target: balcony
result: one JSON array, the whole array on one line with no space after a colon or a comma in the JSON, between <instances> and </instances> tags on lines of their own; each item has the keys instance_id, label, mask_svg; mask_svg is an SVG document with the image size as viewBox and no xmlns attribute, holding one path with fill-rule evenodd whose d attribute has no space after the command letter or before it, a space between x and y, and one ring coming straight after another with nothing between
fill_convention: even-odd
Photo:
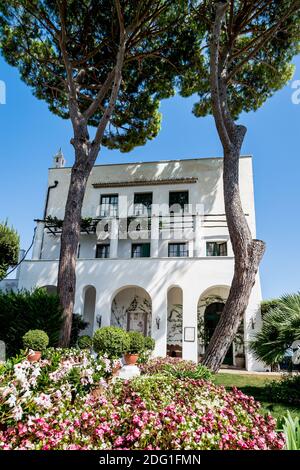
<instances>
[{"instance_id":1,"label":"balcony","mask_svg":"<svg viewBox=\"0 0 300 470\"><path fill-rule=\"evenodd\" d=\"M82 218L81 225L81 241L85 246L94 248L86 248L79 258L90 259L95 255L95 242L110 244L109 258L120 259L130 258L131 248L131 243L151 243L151 249L150 258L158 258L171 257L168 250L168 243L187 243L183 251L187 253L187 257L200 257L207 256L205 242L203 242L204 234L207 239L213 239L211 235L216 233L210 230L218 226L223 229L221 233L224 240L224 232L227 228L225 214L193 214L176 212L162 215L130 215L126 217L90 217ZM64 221L54 217L48 216L45 220L38 219L33 254L33 259L57 259L59 255L58 247ZM48 248L44 251L45 233Z\"/></svg>"}]
</instances>

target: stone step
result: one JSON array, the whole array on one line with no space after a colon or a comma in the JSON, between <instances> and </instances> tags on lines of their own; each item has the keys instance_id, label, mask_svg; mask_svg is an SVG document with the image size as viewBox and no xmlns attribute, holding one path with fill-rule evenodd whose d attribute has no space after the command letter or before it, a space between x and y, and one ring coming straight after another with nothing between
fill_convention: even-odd
<instances>
[{"instance_id":1,"label":"stone step","mask_svg":"<svg viewBox=\"0 0 300 470\"><path fill-rule=\"evenodd\" d=\"M118 372L116 376L116 377L124 380L128 380L140 375L140 370L137 365L124 365Z\"/></svg>"}]
</instances>

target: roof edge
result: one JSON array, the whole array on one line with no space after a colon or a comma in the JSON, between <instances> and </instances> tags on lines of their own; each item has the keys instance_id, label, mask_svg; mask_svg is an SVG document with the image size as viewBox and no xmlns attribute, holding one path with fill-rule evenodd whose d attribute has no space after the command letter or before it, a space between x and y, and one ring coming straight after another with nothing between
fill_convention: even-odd
<instances>
[{"instance_id":1,"label":"roof edge","mask_svg":"<svg viewBox=\"0 0 300 470\"><path fill-rule=\"evenodd\" d=\"M197 158L187 158L179 159L161 160L145 161L114 163L96 164L93 168L97 167L114 166L135 165L139 165L144 164L142 165L161 163L171 163L189 161L212 160L223 160L223 157L201 157ZM47 169L52 170L63 170L70 169L73 167L71 166L65 166L67 167L57 168L50 167ZM243 159L253 159L253 155L248 154L250 155L242 155L238 158Z\"/></svg>"}]
</instances>

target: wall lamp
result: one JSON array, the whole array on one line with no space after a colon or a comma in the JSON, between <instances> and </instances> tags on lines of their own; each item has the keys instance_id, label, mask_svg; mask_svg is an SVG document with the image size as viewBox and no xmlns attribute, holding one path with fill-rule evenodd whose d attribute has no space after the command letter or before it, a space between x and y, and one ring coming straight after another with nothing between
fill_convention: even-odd
<instances>
[{"instance_id":1,"label":"wall lamp","mask_svg":"<svg viewBox=\"0 0 300 470\"><path fill-rule=\"evenodd\" d=\"M161 320L159 316L157 316L156 319L156 324L158 330L160 327L160 320Z\"/></svg>"},{"instance_id":2,"label":"wall lamp","mask_svg":"<svg viewBox=\"0 0 300 470\"><path fill-rule=\"evenodd\" d=\"M96 318L96 322L97 322L99 328L101 328L102 320L102 316L101 314L97 314Z\"/></svg>"}]
</instances>

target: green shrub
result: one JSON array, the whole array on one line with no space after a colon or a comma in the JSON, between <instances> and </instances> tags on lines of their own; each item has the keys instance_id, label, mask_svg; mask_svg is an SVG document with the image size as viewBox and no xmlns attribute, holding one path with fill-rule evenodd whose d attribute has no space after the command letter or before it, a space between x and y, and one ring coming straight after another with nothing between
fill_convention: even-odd
<instances>
[{"instance_id":1,"label":"green shrub","mask_svg":"<svg viewBox=\"0 0 300 470\"><path fill-rule=\"evenodd\" d=\"M144 341L144 337L141 333L134 331L130 331L129 333L128 331L129 343L129 347L127 351L126 352L130 354L137 354L141 353L144 349L145 344Z\"/></svg>"},{"instance_id":2,"label":"green shrub","mask_svg":"<svg viewBox=\"0 0 300 470\"><path fill-rule=\"evenodd\" d=\"M280 403L285 403L300 406L300 374L296 375L285 375L281 380L277 381L272 381L266 384L263 390L264 396L264 401L269 401Z\"/></svg>"},{"instance_id":3,"label":"green shrub","mask_svg":"<svg viewBox=\"0 0 300 470\"><path fill-rule=\"evenodd\" d=\"M155 347L155 341L152 337L146 336L144 339L144 349L148 351L153 351Z\"/></svg>"},{"instance_id":4,"label":"green shrub","mask_svg":"<svg viewBox=\"0 0 300 470\"><path fill-rule=\"evenodd\" d=\"M209 380L212 378L212 374L209 369L204 366L200 364L197 364L192 361L184 360L180 358L166 357L164 358L158 357L151 360L144 364L141 364L140 367L142 374L153 375L158 374L170 376L179 379L193 379L197 380L202 379Z\"/></svg>"},{"instance_id":5,"label":"green shrub","mask_svg":"<svg viewBox=\"0 0 300 470\"><path fill-rule=\"evenodd\" d=\"M23 344L24 348L33 349L31 350L38 351L42 351L46 349L49 343L49 338L47 334L43 331L41 330L29 330L23 337Z\"/></svg>"},{"instance_id":6,"label":"green shrub","mask_svg":"<svg viewBox=\"0 0 300 470\"><path fill-rule=\"evenodd\" d=\"M188 379L201 380L199 379L211 380L212 376L212 374L208 368L200 364L197 364L194 369L186 369L178 367L166 366L165 371L165 373L169 373L174 377L181 380L184 379Z\"/></svg>"},{"instance_id":7,"label":"green shrub","mask_svg":"<svg viewBox=\"0 0 300 470\"><path fill-rule=\"evenodd\" d=\"M105 354L111 359L117 359L121 357L129 348L130 344L130 340L127 332L120 328L112 326L108 326L96 330L93 339L93 346L95 351L99 354Z\"/></svg>"},{"instance_id":8,"label":"green shrub","mask_svg":"<svg viewBox=\"0 0 300 470\"><path fill-rule=\"evenodd\" d=\"M80 349L91 349L93 344L93 341L91 337L87 335L82 335L84 336L79 337L77 344Z\"/></svg>"},{"instance_id":9,"label":"green shrub","mask_svg":"<svg viewBox=\"0 0 300 470\"><path fill-rule=\"evenodd\" d=\"M4 279L7 274L8 269L12 266L16 265L18 261L19 247L19 236L15 230L7 225L7 222L0 222L0 280Z\"/></svg>"},{"instance_id":10,"label":"green shrub","mask_svg":"<svg viewBox=\"0 0 300 470\"><path fill-rule=\"evenodd\" d=\"M54 347L58 345L60 330L62 323L62 310L60 304L58 294L50 294L43 288L38 288L33 291L28 291L24 290L17 292L0 292L0 339L6 343L6 349L7 357L15 356L23 346L22 339L25 333L29 330L37 329L45 331L49 337L49 345ZM73 318L71 334L71 345L76 345L79 334L88 324L82 320L81 315L73 314Z\"/></svg>"}]
</instances>

